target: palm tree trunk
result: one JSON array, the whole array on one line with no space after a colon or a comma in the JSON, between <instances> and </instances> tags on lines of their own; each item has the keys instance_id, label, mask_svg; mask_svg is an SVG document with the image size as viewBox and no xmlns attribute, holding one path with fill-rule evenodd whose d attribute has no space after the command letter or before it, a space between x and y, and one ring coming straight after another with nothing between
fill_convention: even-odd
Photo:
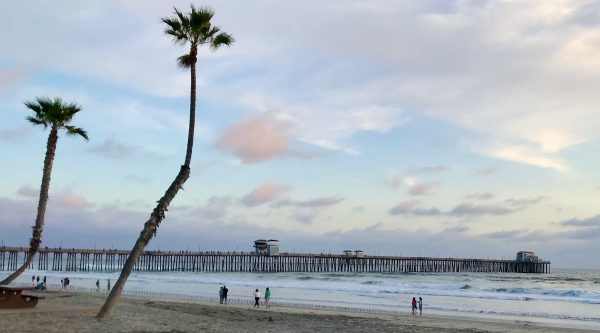
<instances>
[{"instance_id":1,"label":"palm tree trunk","mask_svg":"<svg viewBox=\"0 0 600 333\"><path fill-rule=\"evenodd\" d=\"M9 284L13 281L25 271L33 261L34 257L38 250L41 242L41 238L43 230L45 213L47 204L52 169L58 137L58 132L57 128L53 126L51 129L47 142L47 148L44 163L43 174L40 191L35 225L33 227L33 232L30 241L30 247L28 252L28 256L23 265L19 267L16 271L0 282L0 285Z\"/></svg>"},{"instance_id":2,"label":"palm tree trunk","mask_svg":"<svg viewBox=\"0 0 600 333\"><path fill-rule=\"evenodd\" d=\"M96 317L100 320L108 318L111 314L119 299L128 278L134 268L135 264L148 243L156 234L159 224L165 217L165 213L170 203L184 184L190 175L190 165L193 147L195 118L196 86L196 55L197 49L192 45L190 53L192 60L190 67L191 71L190 106L190 113L188 137L185 161L180 170L177 176L158 203L144 227L123 267L120 276L111 290L105 302Z\"/></svg>"}]
</instances>

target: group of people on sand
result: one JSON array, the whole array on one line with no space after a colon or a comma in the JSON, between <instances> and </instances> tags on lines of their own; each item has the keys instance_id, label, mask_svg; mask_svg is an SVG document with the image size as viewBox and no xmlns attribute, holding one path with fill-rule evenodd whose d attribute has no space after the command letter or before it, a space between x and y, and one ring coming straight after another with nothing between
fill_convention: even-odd
<instances>
[{"instance_id":1,"label":"group of people on sand","mask_svg":"<svg viewBox=\"0 0 600 333\"><path fill-rule=\"evenodd\" d=\"M270 304L271 292L269 288L270 287L267 287L264 294L264 304L266 308L270 308ZM260 306L261 292L257 288L253 294L255 301L254 308L260 308Z\"/></svg>"},{"instance_id":2,"label":"group of people on sand","mask_svg":"<svg viewBox=\"0 0 600 333\"><path fill-rule=\"evenodd\" d=\"M61 279L61 283L62 289L67 289L70 283L70 281L68 277L63 277L65 278Z\"/></svg>"},{"instance_id":3,"label":"group of people on sand","mask_svg":"<svg viewBox=\"0 0 600 333\"><path fill-rule=\"evenodd\" d=\"M46 288L46 283L47 279L46 276L44 276L42 282L40 282L40 276L32 276L32 285L38 290L45 290Z\"/></svg>"},{"instance_id":4,"label":"group of people on sand","mask_svg":"<svg viewBox=\"0 0 600 333\"><path fill-rule=\"evenodd\" d=\"M99 278L96 282L96 291L99 292L101 290L100 285L100 281ZM110 291L111 289L111 284L110 279L107 279L107 291Z\"/></svg>"},{"instance_id":5,"label":"group of people on sand","mask_svg":"<svg viewBox=\"0 0 600 333\"><path fill-rule=\"evenodd\" d=\"M228 294L229 289L225 286L221 286L219 290L219 296L220 304L227 304L227 300ZM255 291L253 294L254 300L255 298L254 308L260 308L260 301L263 297L259 289L255 289ZM264 294L264 304L266 308L270 308L271 307L270 300L271 296L271 292L269 288L267 287Z\"/></svg>"},{"instance_id":6,"label":"group of people on sand","mask_svg":"<svg viewBox=\"0 0 600 333\"><path fill-rule=\"evenodd\" d=\"M423 302L422 297L419 297L419 298L418 302L415 297L413 297L412 302L412 316L417 316L417 306L419 311L418 316L421 316L422 314L422 310Z\"/></svg>"},{"instance_id":7,"label":"group of people on sand","mask_svg":"<svg viewBox=\"0 0 600 333\"><path fill-rule=\"evenodd\" d=\"M227 301L228 289L226 286L222 286L219 291L219 294L220 304L227 304Z\"/></svg>"}]
</instances>

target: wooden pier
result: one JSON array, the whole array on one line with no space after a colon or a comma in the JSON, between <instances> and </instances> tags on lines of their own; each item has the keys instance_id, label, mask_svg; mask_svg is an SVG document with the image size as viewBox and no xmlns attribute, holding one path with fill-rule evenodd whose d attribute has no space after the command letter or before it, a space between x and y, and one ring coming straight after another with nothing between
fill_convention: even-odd
<instances>
[{"instance_id":1,"label":"wooden pier","mask_svg":"<svg viewBox=\"0 0 600 333\"><path fill-rule=\"evenodd\" d=\"M520 262L510 260L416 257L382 256L370 256L352 257L344 255L326 254L282 253L277 256L258 255L253 252L228 252L144 251L135 266L135 271L176 271L199 272L487 272L510 273L550 273L550 261ZM30 268L41 270L64 271L113 271L120 270L129 255L129 251L119 250L68 249L60 248L42 248L38 253ZM0 271L14 271L25 261L28 249L21 247L0 247Z\"/></svg>"}]
</instances>

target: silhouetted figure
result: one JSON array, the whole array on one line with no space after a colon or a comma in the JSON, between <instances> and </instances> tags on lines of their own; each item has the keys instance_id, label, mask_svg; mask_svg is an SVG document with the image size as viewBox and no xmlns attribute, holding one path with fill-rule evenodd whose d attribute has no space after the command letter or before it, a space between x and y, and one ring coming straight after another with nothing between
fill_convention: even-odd
<instances>
[{"instance_id":1,"label":"silhouetted figure","mask_svg":"<svg viewBox=\"0 0 600 333\"><path fill-rule=\"evenodd\" d=\"M219 292L219 298L220 304L223 304L224 292L224 288L222 287L220 287Z\"/></svg>"},{"instance_id":2,"label":"silhouetted figure","mask_svg":"<svg viewBox=\"0 0 600 333\"><path fill-rule=\"evenodd\" d=\"M96 282L97 292L101 291L100 290L100 283L99 278Z\"/></svg>"},{"instance_id":3,"label":"silhouetted figure","mask_svg":"<svg viewBox=\"0 0 600 333\"><path fill-rule=\"evenodd\" d=\"M419 297L418 305L419 311L419 316L422 316L422 310L423 302L422 297Z\"/></svg>"},{"instance_id":4,"label":"silhouetted figure","mask_svg":"<svg viewBox=\"0 0 600 333\"><path fill-rule=\"evenodd\" d=\"M228 288L225 286L223 286L223 303L226 304L227 304L227 302Z\"/></svg>"},{"instance_id":5,"label":"silhouetted figure","mask_svg":"<svg viewBox=\"0 0 600 333\"><path fill-rule=\"evenodd\" d=\"M110 291L111 289L111 284L110 279L108 279L107 284L107 290Z\"/></svg>"}]
</instances>

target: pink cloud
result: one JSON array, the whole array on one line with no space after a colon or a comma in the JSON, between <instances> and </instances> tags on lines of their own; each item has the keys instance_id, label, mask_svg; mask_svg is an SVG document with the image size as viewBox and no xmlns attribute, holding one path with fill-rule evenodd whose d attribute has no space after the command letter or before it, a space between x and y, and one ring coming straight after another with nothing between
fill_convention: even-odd
<instances>
[{"instance_id":1,"label":"pink cloud","mask_svg":"<svg viewBox=\"0 0 600 333\"><path fill-rule=\"evenodd\" d=\"M15 83L22 79L28 74L30 70L25 68L19 67L21 68L5 69L0 69L0 88L6 87Z\"/></svg>"},{"instance_id":2,"label":"pink cloud","mask_svg":"<svg viewBox=\"0 0 600 333\"><path fill-rule=\"evenodd\" d=\"M84 196L76 194L70 189L67 188L53 194L53 193L50 194L49 199L64 207L73 208L84 208L89 206L90 204Z\"/></svg>"},{"instance_id":3,"label":"pink cloud","mask_svg":"<svg viewBox=\"0 0 600 333\"><path fill-rule=\"evenodd\" d=\"M288 191L288 187L276 184L270 183L265 183L244 196L241 200L244 205L249 206L256 206L261 205L265 203L273 201L277 199L284 193Z\"/></svg>"},{"instance_id":4,"label":"pink cloud","mask_svg":"<svg viewBox=\"0 0 600 333\"><path fill-rule=\"evenodd\" d=\"M267 160L283 156L290 153L288 142L289 140L286 131L286 125L267 114L252 118L243 119L226 130L216 144L218 148L228 151L240 159L243 164L253 164Z\"/></svg>"}]
</instances>

